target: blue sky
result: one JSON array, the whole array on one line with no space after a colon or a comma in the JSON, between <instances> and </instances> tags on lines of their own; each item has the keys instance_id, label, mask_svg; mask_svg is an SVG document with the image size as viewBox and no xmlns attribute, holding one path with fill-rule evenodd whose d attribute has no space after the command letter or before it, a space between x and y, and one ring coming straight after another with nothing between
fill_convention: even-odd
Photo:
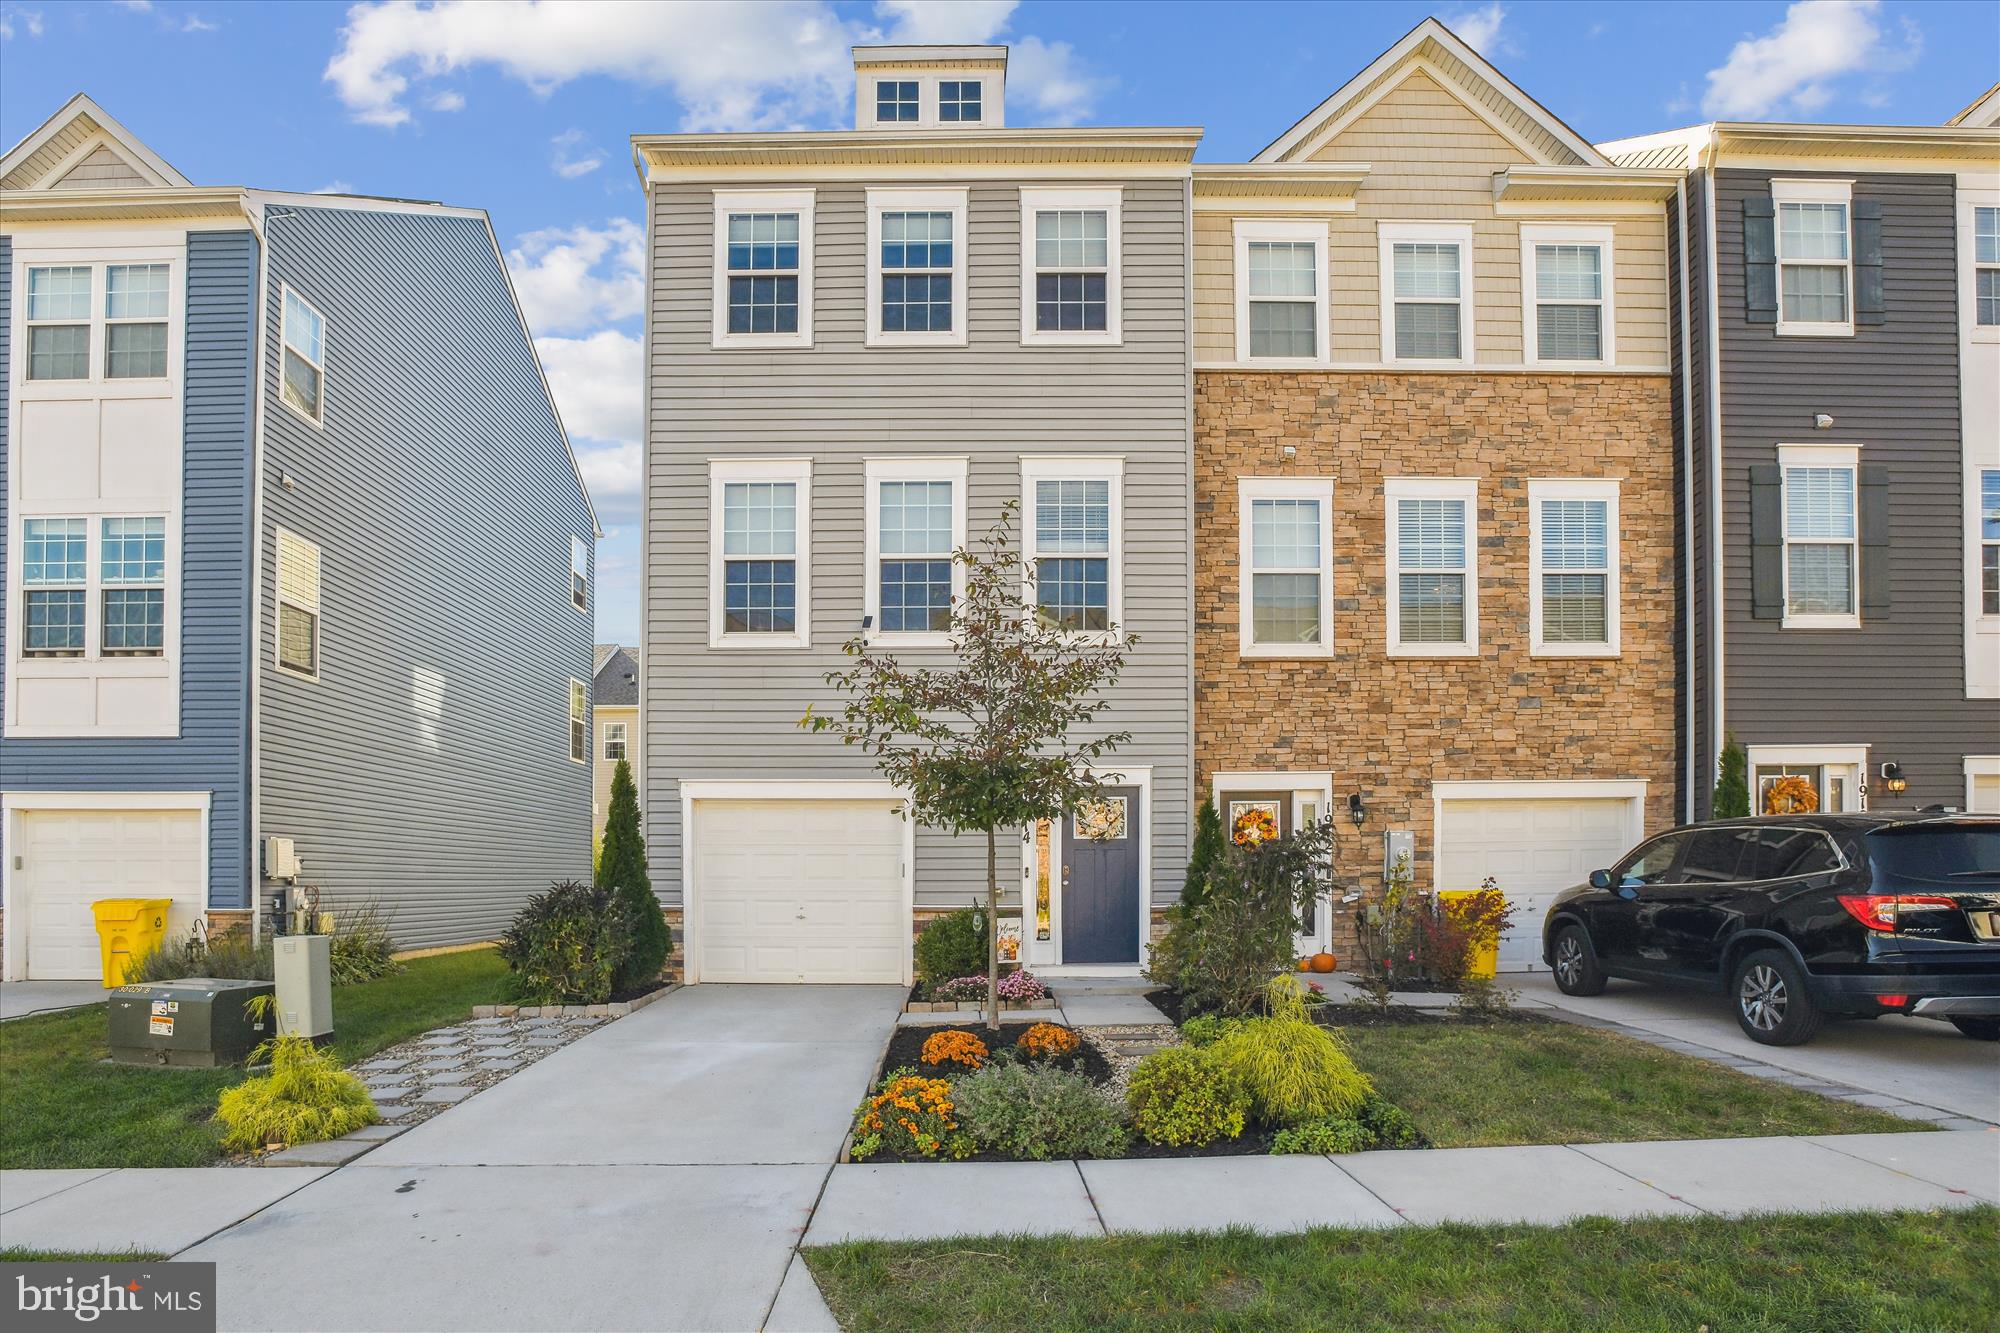
<instances>
[{"instance_id":1,"label":"blue sky","mask_svg":"<svg viewBox=\"0 0 2000 1333\"><path fill-rule=\"evenodd\" d=\"M386 194L485 207L491 212L609 536L600 553L599 639L637 638L640 200L625 141L635 131L845 126L852 113L846 46L855 40L1010 42L1009 118L1012 124L1164 124L1204 126L1203 160L1239 160L1254 153L1428 14L1440 17L1558 116L1597 141L1716 118L1940 123L2000 77L2000 4L1836 0L1766 3L1206 4L766 0L759 4L310 3L0 0L0 141L13 144L81 89L197 183Z\"/></svg>"}]
</instances>

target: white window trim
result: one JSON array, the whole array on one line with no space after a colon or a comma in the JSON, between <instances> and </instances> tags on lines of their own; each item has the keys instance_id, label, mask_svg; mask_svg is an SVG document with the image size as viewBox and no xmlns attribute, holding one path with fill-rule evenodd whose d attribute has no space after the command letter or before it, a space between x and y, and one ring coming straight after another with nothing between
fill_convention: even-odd
<instances>
[{"instance_id":1,"label":"white window trim","mask_svg":"<svg viewBox=\"0 0 2000 1333\"><path fill-rule=\"evenodd\" d=\"M100 679L127 675L155 678L161 673L158 665L178 656L179 637L180 529L177 513L164 506L135 508L130 502L79 502L58 511L22 513L11 524L14 543L10 555L10 583L15 594L6 632L12 637L7 650L10 673L17 673L25 666L31 677L45 674L35 668L65 663L73 669L87 664L91 675ZM107 583L104 577L104 522L110 519L163 519L165 530L164 570L161 582ZM25 526L29 521L83 519L85 526L85 572L81 582L29 585L25 579ZM162 650L142 653L107 652L103 646L105 592L120 588L161 588L163 595ZM81 654L29 654L25 647L27 595L34 591L80 588L84 593L84 648ZM18 734L44 734L31 727Z\"/></svg>"},{"instance_id":2,"label":"white window trim","mask_svg":"<svg viewBox=\"0 0 2000 1333\"><path fill-rule=\"evenodd\" d=\"M1961 238L1961 283L1960 304L1965 338L1970 342L1986 344L2000 343L2000 325L1979 325L1977 318L1978 273L1983 270L2000 271L2000 265L1979 262L1977 250L1977 211L1981 208L2000 208L2000 189L1972 189L1966 187L1965 178L1961 177L1959 189L1960 206L1959 231Z\"/></svg>"},{"instance_id":3,"label":"white window trim","mask_svg":"<svg viewBox=\"0 0 2000 1333\"><path fill-rule=\"evenodd\" d=\"M1774 179L1771 183L1777 312L1777 336L1850 337L1855 333L1854 316L1855 304L1852 181ZM1838 203L1844 205L1847 228L1846 258L1838 264L1845 269L1845 304L1847 318L1843 321L1787 321L1784 312L1784 270L1789 261L1805 267L1836 267L1834 262L1823 260L1787 260L1783 251L1782 207L1787 203Z\"/></svg>"},{"instance_id":4,"label":"white window trim","mask_svg":"<svg viewBox=\"0 0 2000 1333\"><path fill-rule=\"evenodd\" d=\"M1782 629L1849 629L1860 627L1861 575L1859 445L1785 445L1779 445L1780 489ZM1853 552L1850 564L1852 611L1842 614L1794 614L1791 609L1789 583L1790 566L1789 551L1792 540L1789 531L1789 473L1793 467L1842 468L1853 474L1854 536L1845 540ZM1800 539L1805 544L1837 544L1842 539L1817 539Z\"/></svg>"},{"instance_id":5,"label":"white window trim","mask_svg":"<svg viewBox=\"0 0 2000 1333\"><path fill-rule=\"evenodd\" d=\"M1334 652L1332 581L1332 520L1334 479L1330 477L1238 477L1239 655L1244 658L1283 659L1329 658ZM1320 638L1314 644L1258 644L1254 638L1254 577L1253 503L1273 499L1315 500L1319 505L1319 569Z\"/></svg>"},{"instance_id":6,"label":"white window trim","mask_svg":"<svg viewBox=\"0 0 2000 1333\"><path fill-rule=\"evenodd\" d=\"M581 614L589 613L590 589L590 555L588 542L572 534L569 538L570 546L570 572L568 598L572 607ZM577 581L580 577L583 581L583 599L579 601L577 595Z\"/></svg>"},{"instance_id":7,"label":"white window trim","mask_svg":"<svg viewBox=\"0 0 2000 1333\"><path fill-rule=\"evenodd\" d=\"M863 65L857 72L858 115L855 124L873 130L908 133L923 130L994 129L1003 127L1004 74L1001 69L949 70L927 73L908 70L878 70ZM977 121L944 121L939 118L940 85L945 82L973 82L981 85L981 118ZM878 118L876 83L889 81L918 83L918 118L913 121L883 121Z\"/></svg>"},{"instance_id":8,"label":"white window trim","mask_svg":"<svg viewBox=\"0 0 2000 1333\"><path fill-rule=\"evenodd\" d=\"M1851 786L1853 806L1851 812L1865 811L1868 807L1871 774L1868 745L1747 745L1745 765L1753 811L1757 800L1756 770L1763 766L1784 767L1851 767L1856 781Z\"/></svg>"},{"instance_id":9,"label":"white window trim","mask_svg":"<svg viewBox=\"0 0 2000 1333\"><path fill-rule=\"evenodd\" d=\"M1565 658L1615 658L1621 654L1621 621L1619 515L1619 481L1615 479L1530 479L1527 486L1530 515L1530 642L1532 657ZM1542 501L1571 499L1603 501L1606 505L1607 545L1606 588L1606 640L1599 643L1546 642L1543 637L1543 586Z\"/></svg>"},{"instance_id":10,"label":"white window trim","mask_svg":"<svg viewBox=\"0 0 2000 1333\"><path fill-rule=\"evenodd\" d=\"M1039 481L1080 479L1109 481L1109 549L1107 553L1107 619L1111 627L1110 632L1081 631L1068 636L1079 641L1123 642L1125 631L1123 608L1123 510L1122 491L1124 458L1116 456L1021 456L1022 495L1021 512L1023 565L1031 575L1040 557L1036 545L1036 486ZM1032 608L1037 598L1033 581L1024 581L1024 594Z\"/></svg>"},{"instance_id":11,"label":"white window trim","mask_svg":"<svg viewBox=\"0 0 2000 1333\"><path fill-rule=\"evenodd\" d=\"M954 640L948 631L885 631L881 629L880 580L880 484L887 481L948 481L952 487L951 541L953 554L966 546L967 487L969 463L965 457L865 458L865 543L864 612L869 623L864 632L865 641L912 647L949 647ZM965 596L965 569L954 557L952 564L952 596L955 603Z\"/></svg>"},{"instance_id":12,"label":"white window trim","mask_svg":"<svg viewBox=\"0 0 2000 1333\"><path fill-rule=\"evenodd\" d=\"M1442 223L1386 222L1378 223L1378 254L1380 298L1380 354L1384 365L1436 367L1465 367L1474 364L1476 335L1474 230L1470 224ZM1395 349L1395 321L1396 299L1393 256L1395 244L1413 242L1453 242L1460 248L1460 355L1456 358L1398 358Z\"/></svg>"},{"instance_id":13,"label":"white window trim","mask_svg":"<svg viewBox=\"0 0 2000 1333\"><path fill-rule=\"evenodd\" d=\"M1330 226L1328 222L1238 217L1233 223L1233 265L1237 360L1262 367L1310 367L1327 365L1330 355L1329 283L1330 275ZM1315 354L1310 357L1252 357L1251 351L1248 245L1252 242L1310 242L1317 246L1315 276Z\"/></svg>"},{"instance_id":14,"label":"white window trim","mask_svg":"<svg viewBox=\"0 0 2000 1333\"><path fill-rule=\"evenodd\" d=\"M1524 364L1531 366L1602 368L1616 364L1615 333L1616 328L1614 227L1607 224L1549 224L1525 223L1521 224L1523 338ZM1538 307L1543 303L1538 294L1537 246L1545 244L1574 244L1598 246L1600 253L1601 285L1600 309L1601 355L1594 359L1542 359L1539 354ZM1573 300L1550 300L1548 304L1569 306L1589 303Z\"/></svg>"},{"instance_id":15,"label":"white window trim","mask_svg":"<svg viewBox=\"0 0 2000 1333\"><path fill-rule=\"evenodd\" d=\"M965 347L968 343L970 304L967 282L969 241L967 225L968 189L870 189L866 193L867 206L866 315L865 345L869 347ZM946 212L952 214L952 267L953 329L946 331L886 332L881 329L881 221L883 213L893 211Z\"/></svg>"},{"instance_id":16,"label":"white window trim","mask_svg":"<svg viewBox=\"0 0 2000 1333\"><path fill-rule=\"evenodd\" d=\"M1965 486L1968 499L1967 533L1968 551L1968 633L1991 634L2000 629L2000 615L1985 612L1983 583L1984 569L1984 548L1992 542L1984 536L1984 480L1987 473L2000 472L2000 461L1989 463L1972 462L1967 466Z\"/></svg>"},{"instance_id":17,"label":"white window trim","mask_svg":"<svg viewBox=\"0 0 2000 1333\"><path fill-rule=\"evenodd\" d=\"M619 758L630 762L629 734L629 722L624 720L603 722L600 740L600 756L604 762L616 762ZM625 753L614 757L608 751L614 739L625 749Z\"/></svg>"},{"instance_id":18,"label":"white window trim","mask_svg":"<svg viewBox=\"0 0 2000 1333\"><path fill-rule=\"evenodd\" d=\"M329 386L325 365L326 345L331 325L322 311L295 288L281 282L278 296L277 329L279 336L279 349L276 367L278 378L273 397L295 417L310 424L316 430L324 430L324 415ZM310 414L288 400L283 388L284 365L283 358L288 349L293 351L315 369L319 376L318 415ZM294 297L321 321L321 359L316 361L301 350L291 348L285 338L284 319L287 297Z\"/></svg>"},{"instance_id":19,"label":"white window trim","mask_svg":"<svg viewBox=\"0 0 2000 1333\"><path fill-rule=\"evenodd\" d=\"M324 655L323 589L325 569L324 551L320 544L284 527L274 527L272 567L274 594L272 627L273 667L278 673L296 679L317 682L320 678ZM314 622L314 671L301 671L283 662L280 607L288 604L313 616ZM310 549L315 557L315 597L311 607L284 594L281 576L283 546L288 541Z\"/></svg>"},{"instance_id":20,"label":"white window trim","mask_svg":"<svg viewBox=\"0 0 2000 1333\"><path fill-rule=\"evenodd\" d=\"M1118 187L1095 189L1021 188L1021 344L1026 345L1122 345L1122 189ZM1102 331L1046 331L1036 328L1036 282L1037 276L1035 214L1047 210L1101 210L1107 214L1106 329ZM1053 271L1080 271L1060 268Z\"/></svg>"},{"instance_id":21,"label":"white window trim","mask_svg":"<svg viewBox=\"0 0 2000 1333\"><path fill-rule=\"evenodd\" d=\"M814 215L815 191L811 189L783 191L735 189L716 189L713 194L711 349L762 348L810 348L813 344ZM728 214L745 212L795 212L799 214L798 330L791 333L731 333L728 329Z\"/></svg>"},{"instance_id":22,"label":"white window trim","mask_svg":"<svg viewBox=\"0 0 2000 1333\"><path fill-rule=\"evenodd\" d=\"M1964 809L1969 812L1986 813L2000 813L2000 810L1990 811L1978 811L1975 802L1975 778L1983 776L2000 776L2000 755L1968 755L1963 757L1963 774L1965 786L1965 796Z\"/></svg>"},{"instance_id":23,"label":"white window trim","mask_svg":"<svg viewBox=\"0 0 2000 1333\"><path fill-rule=\"evenodd\" d=\"M112 248L104 245L87 250L37 249L27 234L14 237L12 355L8 375L13 403L39 399L72 400L86 395L97 399L178 397L183 378L185 351L185 245L146 245ZM88 374L84 379L28 380L29 359L28 270L49 267L83 267L92 270L89 318L37 321L33 324L87 325ZM111 321L107 315L109 266L164 264L168 266L168 313L163 320ZM108 378L108 326L114 322L166 323L168 327L167 370L163 377Z\"/></svg>"},{"instance_id":24,"label":"white window trim","mask_svg":"<svg viewBox=\"0 0 2000 1333\"><path fill-rule=\"evenodd\" d=\"M591 732L591 707L588 684L580 680L570 677L565 704L566 734L565 745L567 756L572 763L586 765L592 760L589 739ZM580 699L582 706L580 719L575 708ZM583 738L580 746L576 743L579 736Z\"/></svg>"},{"instance_id":25,"label":"white window trim","mask_svg":"<svg viewBox=\"0 0 2000 1333\"><path fill-rule=\"evenodd\" d=\"M1387 655L1402 658L1475 657L1479 656L1478 584L1478 479L1394 477L1385 479L1385 583ZM1406 499L1459 499L1465 501L1466 531L1465 605L1466 639L1461 643L1402 643L1400 636L1400 569L1398 501Z\"/></svg>"},{"instance_id":26,"label":"white window trim","mask_svg":"<svg viewBox=\"0 0 2000 1333\"><path fill-rule=\"evenodd\" d=\"M784 650L810 648L811 572L811 459L711 459L709 466L710 513L709 536L709 642L711 648ZM749 632L725 633L725 561L723 547L725 485L729 482L791 482L795 484L795 631L790 634Z\"/></svg>"}]
</instances>

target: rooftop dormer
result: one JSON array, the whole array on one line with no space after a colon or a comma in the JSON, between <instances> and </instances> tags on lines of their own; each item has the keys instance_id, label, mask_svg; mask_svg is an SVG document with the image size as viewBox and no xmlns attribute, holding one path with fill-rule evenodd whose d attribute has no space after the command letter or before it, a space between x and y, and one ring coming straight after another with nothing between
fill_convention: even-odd
<instances>
[{"instance_id":1,"label":"rooftop dormer","mask_svg":"<svg viewBox=\"0 0 2000 1333\"><path fill-rule=\"evenodd\" d=\"M852 49L856 74L856 129L902 131L997 127L1004 125L1004 91L1007 56L1006 46L858 46Z\"/></svg>"}]
</instances>

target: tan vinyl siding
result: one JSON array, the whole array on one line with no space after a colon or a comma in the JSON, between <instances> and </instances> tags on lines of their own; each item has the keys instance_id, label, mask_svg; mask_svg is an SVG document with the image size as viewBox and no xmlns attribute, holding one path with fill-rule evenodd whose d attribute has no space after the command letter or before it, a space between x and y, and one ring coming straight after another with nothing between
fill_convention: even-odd
<instances>
[{"instance_id":1,"label":"tan vinyl siding","mask_svg":"<svg viewBox=\"0 0 2000 1333\"><path fill-rule=\"evenodd\" d=\"M59 190L78 189L105 189L127 187L144 187L152 182L107 146L99 146L69 170L51 188Z\"/></svg>"},{"instance_id":2,"label":"tan vinyl siding","mask_svg":"<svg viewBox=\"0 0 2000 1333\"><path fill-rule=\"evenodd\" d=\"M606 730L609 724L624 723L627 729L627 758L635 777L642 772L638 710L635 706L615 706L598 704L592 707L593 727L591 758L593 773L593 838L601 837L608 816L612 783L618 762L604 758Z\"/></svg>"},{"instance_id":3,"label":"tan vinyl siding","mask_svg":"<svg viewBox=\"0 0 2000 1333\"><path fill-rule=\"evenodd\" d=\"M1313 155L1315 161L1365 163L1369 169L1352 213L1330 215L1329 348L1334 364L1381 363L1380 222L1460 222L1474 227L1474 352L1477 365L1517 366L1524 362L1520 218L1496 216L1493 199L1493 173L1535 161L1473 112L1459 96L1419 69ZM1663 208L1658 216L1619 218L1614 222L1616 343L1618 365L1658 369L1667 363L1667 312L1665 222ZM1204 364L1235 361L1232 218L1210 212L1196 218L1196 360Z\"/></svg>"},{"instance_id":4,"label":"tan vinyl siding","mask_svg":"<svg viewBox=\"0 0 2000 1333\"><path fill-rule=\"evenodd\" d=\"M1139 635L1106 725L1135 735L1117 761L1153 767L1152 878L1156 899L1172 899L1185 866L1191 757L1190 422L1186 310L1186 183L1128 181L1123 192L1123 346L1021 346L1020 189L1047 181L972 184L968 204L969 347L960 349L866 348L865 185L804 179L784 188L815 188L813 348L784 351L710 348L714 197L706 183L664 183L653 190L646 551L644 805L655 886L672 906L681 893L681 780L860 780L877 776L865 756L797 726L809 703L824 713L841 702L822 676L844 662L839 646L861 628L864 600L864 459L871 455L963 456L969 459L968 536L978 536L1021 491L1021 454L1123 456L1124 624ZM811 458L811 648L802 651L709 647L709 459L735 456ZM985 839L918 831L915 894L919 907L962 906L984 890ZM1000 841L1003 889L1018 885L1018 842L1010 834Z\"/></svg>"}]
</instances>

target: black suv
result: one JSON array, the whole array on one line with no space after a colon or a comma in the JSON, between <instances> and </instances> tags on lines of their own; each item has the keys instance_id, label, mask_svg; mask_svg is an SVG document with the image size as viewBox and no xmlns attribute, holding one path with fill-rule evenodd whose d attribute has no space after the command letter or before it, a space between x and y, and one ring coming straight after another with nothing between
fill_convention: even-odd
<instances>
[{"instance_id":1,"label":"black suv","mask_svg":"<svg viewBox=\"0 0 2000 1333\"><path fill-rule=\"evenodd\" d=\"M1838 814L1741 818L1679 828L1644 842L1612 869L1592 872L1589 884L1564 891L1552 905L1544 925L1543 957L1565 995L1596 996L1610 977L1707 986L1731 995L1742 1029L1760 1044L1793 1045L1809 1041L1827 1017L1904 1013L1946 1018L1968 1037L2000 1041L2000 818L1959 815Z\"/></svg>"}]
</instances>

